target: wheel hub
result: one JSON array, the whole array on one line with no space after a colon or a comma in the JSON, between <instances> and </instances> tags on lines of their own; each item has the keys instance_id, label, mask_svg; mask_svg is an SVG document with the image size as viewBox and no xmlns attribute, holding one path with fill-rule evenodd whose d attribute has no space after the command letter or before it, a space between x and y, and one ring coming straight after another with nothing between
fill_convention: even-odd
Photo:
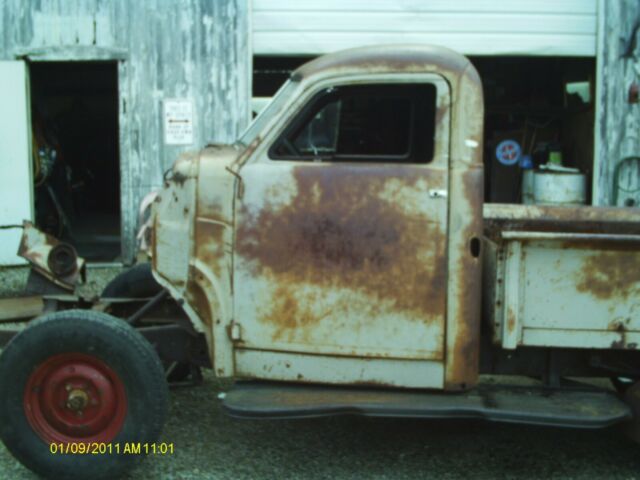
<instances>
[{"instance_id":1,"label":"wheel hub","mask_svg":"<svg viewBox=\"0 0 640 480\"><path fill-rule=\"evenodd\" d=\"M73 389L69 394L67 400L67 408L80 414L82 414L83 409L86 407L89 401L89 396L86 390L80 389Z\"/></svg>"},{"instance_id":2,"label":"wheel hub","mask_svg":"<svg viewBox=\"0 0 640 480\"><path fill-rule=\"evenodd\" d=\"M47 442L109 442L117 435L123 425L127 409L127 399L123 383L117 374L101 360L85 354L69 353L51 357L37 367L28 380L25 391L24 405L27 418L36 433Z\"/></svg>"}]
</instances>

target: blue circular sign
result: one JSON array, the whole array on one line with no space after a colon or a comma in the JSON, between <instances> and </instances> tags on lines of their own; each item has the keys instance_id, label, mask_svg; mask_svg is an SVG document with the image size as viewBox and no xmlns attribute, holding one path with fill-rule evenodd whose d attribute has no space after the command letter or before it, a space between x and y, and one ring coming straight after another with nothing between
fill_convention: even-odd
<instances>
[{"instance_id":1,"label":"blue circular sign","mask_svg":"<svg viewBox=\"0 0 640 480\"><path fill-rule=\"evenodd\" d=\"M504 165L509 166L515 165L519 162L522 152L520 145L514 140L504 140L497 145L496 152L496 157L499 162Z\"/></svg>"}]
</instances>

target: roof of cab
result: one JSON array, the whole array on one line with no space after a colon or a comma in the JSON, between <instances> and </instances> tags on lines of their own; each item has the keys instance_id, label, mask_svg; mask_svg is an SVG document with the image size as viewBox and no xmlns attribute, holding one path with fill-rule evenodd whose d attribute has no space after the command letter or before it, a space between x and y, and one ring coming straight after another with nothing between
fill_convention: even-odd
<instances>
[{"instance_id":1,"label":"roof of cab","mask_svg":"<svg viewBox=\"0 0 640 480\"><path fill-rule=\"evenodd\" d=\"M382 45L353 48L322 56L303 65L292 74L292 80L297 81L314 77L328 77L348 73L404 73L439 72L446 76L460 77L471 65L468 59L459 53L443 47L415 44L417 45Z\"/></svg>"}]
</instances>

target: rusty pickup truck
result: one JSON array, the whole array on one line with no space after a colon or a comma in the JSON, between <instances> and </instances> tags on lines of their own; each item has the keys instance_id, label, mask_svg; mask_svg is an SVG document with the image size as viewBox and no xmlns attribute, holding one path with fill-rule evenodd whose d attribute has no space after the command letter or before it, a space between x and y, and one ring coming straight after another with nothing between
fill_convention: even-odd
<instances>
[{"instance_id":1,"label":"rusty pickup truck","mask_svg":"<svg viewBox=\"0 0 640 480\"><path fill-rule=\"evenodd\" d=\"M637 441L640 436L640 209L497 204L483 203L483 90L478 74L467 58L446 49L424 46L386 46L351 50L323 56L299 68L234 145L214 145L179 157L154 200L144 236L149 260L113 280L99 300L70 295L44 295L44 314L10 339L0 358L0 436L12 454L34 471L57 478L84 478L87 467L95 478L109 478L126 470L135 458L115 448L158 440L167 407L167 383L197 378L200 366L212 369L216 376L235 378L234 386L220 398L222 407L230 416L246 418L294 418L341 414L426 418L467 418L577 428L604 428L618 423ZM103 455L69 455L94 448Z\"/></svg>"}]
</instances>

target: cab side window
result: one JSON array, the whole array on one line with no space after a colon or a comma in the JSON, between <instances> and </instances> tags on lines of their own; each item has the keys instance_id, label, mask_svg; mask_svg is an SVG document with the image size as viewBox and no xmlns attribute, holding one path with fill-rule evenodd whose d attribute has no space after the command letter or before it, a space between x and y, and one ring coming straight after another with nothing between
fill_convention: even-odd
<instances>
[{"instance_id":1,"label":"cab side window","mask_svg":"<svg viewBox=\"0 0 640 480\"><path fill-rule=\"evenodd\" d=\"M269 151L270 158L274 160L300 160L319 161L428 163L432 160L434 148L436 102L436 87L432 84L399 84L359 85L331 88L317 94L291 123Z\"/></svg>"}]
</instances>

